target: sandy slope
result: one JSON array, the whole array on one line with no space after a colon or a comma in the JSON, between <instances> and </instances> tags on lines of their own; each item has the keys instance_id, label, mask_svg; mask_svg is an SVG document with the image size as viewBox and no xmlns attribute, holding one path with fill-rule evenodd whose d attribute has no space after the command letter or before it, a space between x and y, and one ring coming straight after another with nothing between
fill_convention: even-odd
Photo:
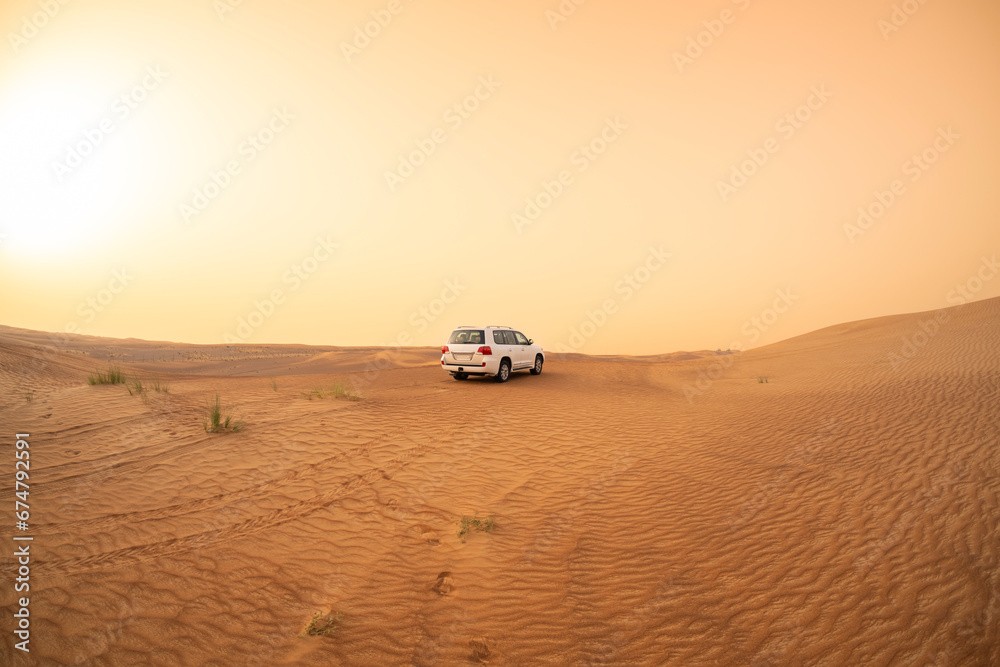
<instances>
[{"instance_id":1,"label":"sandy slope","mask_svg":"<svg viewBox=\"0 0 1000 667\"><path fill-rule=\"evenodd\" d=\"M3 479L11 479L11 433L28 430L32 439L32 517L36 556L32 575L33 661L14 664L366 665L787 664L1000 665L1000 419L1000 298L947 310L948 319L916 349L903 348L935 314L898 316L842 325L733 357L551 358L542 376L516 375L508 384L451 381L438 367L435 349L379 354L377 350L292 346L208 347L71 337L53 351L44 334L0 327L0 425L4 434ZM83 378L113 354L129 372L169 383L169 391L134 397L121 386L87 386ZM204 405L217 392L246 419L246 430L233 434L204 433ZM314 612L342 611L341 627L332 637L296 637ZM457 539L458 516L496 515L496 530ZM305 394L339 382L357 386L359 401ZM2 591L5 650L12 654L10 586ZM3 482L0 501L12 505L12 482ZM12 560L5 558L3 577L11 580Z\"/></svg>"}]
</instances>

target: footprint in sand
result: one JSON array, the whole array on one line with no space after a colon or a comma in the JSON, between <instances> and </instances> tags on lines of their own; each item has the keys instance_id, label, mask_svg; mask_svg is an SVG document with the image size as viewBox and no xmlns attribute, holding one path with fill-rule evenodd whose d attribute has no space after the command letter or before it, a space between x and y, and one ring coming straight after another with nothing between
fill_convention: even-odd
<instances>
[{"instance_id":1,"label":"footprint in sand","mask_svg":"<svg viewBox=\"0 0 1000 667\"><path fill-rule=\"evenodd\" d=\"M429 526L422 524L417 524L410 529L420 534L420 539L433 547L438 546L441 542L437 535L437 531Z\"/></svg>"},{"instance_id":2,"label":"footprint in sand","mask_svg":"<svg viewBox=\"0 0 1000 667\"><path fill-rule=\"evenodd\" d=\"M420 538L428 544L432 546L437 546L440 544L440 540L437 536L437 532L428 526L420 525L416 527L420 532Z\"/></svg>"},{"instance_id":3,"label":"footprint in sand","mask_svg":"<svg viewBox=\"0 0 1000 667\"><path fill-rule=\"evenodd\" d=\"M441 596L448 595L453 589L453 580L449 571L439 573L436 584L431 588Z\"/></svg>"},{"instance_id":4,"label":"footprint in sand","mask_svg":"<svg viewBox=\"0 0 1000 667\"><path fill-rule=\"evenodd\" d=\"M469 640L469 645L472 650L471 660L484 664L488 663L492 656L491 644L493 644L492 640L486 637Z\"/></svg>"}]
</instances>

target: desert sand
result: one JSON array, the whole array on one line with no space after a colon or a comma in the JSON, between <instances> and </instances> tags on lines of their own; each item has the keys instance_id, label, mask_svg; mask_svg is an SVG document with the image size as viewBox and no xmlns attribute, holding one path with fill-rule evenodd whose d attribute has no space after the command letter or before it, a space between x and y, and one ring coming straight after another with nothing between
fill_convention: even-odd
<instances>
[{"instance_id":1,"label":"desert sand","mask_svg":"<svg viewBox=\"0 0 1000 667\"><path fill-rule=\"evenodd\" d=\"M30 657L13 650L13 591L3 585L4 651L13 664L162 665L1000 665L1000 298L943 310L935 330L933 312L886 317L837 326L726 358L707 352L636 358L550 355L543 375L517 374L506 384L454 381L439 368L436 348L388 350L280 345L202 346L46 334L0 326L0 418L4 439L0 501L13 506L13 433L31 433L32 628ZM206 406L217 393L244 427L240 432L206 433ZM125 385L87 385L87 374L107 368L110 360L148 387L132 396ZM335 633L299 636L315 613L340 615ZM457 536L462 517L494 518L494 529ZM11 582L15 565L5 546L3 578ZM358 396L335 396L338 383ZM3 533L14 533L8 512Z\"/></svg>"}]
</instances>

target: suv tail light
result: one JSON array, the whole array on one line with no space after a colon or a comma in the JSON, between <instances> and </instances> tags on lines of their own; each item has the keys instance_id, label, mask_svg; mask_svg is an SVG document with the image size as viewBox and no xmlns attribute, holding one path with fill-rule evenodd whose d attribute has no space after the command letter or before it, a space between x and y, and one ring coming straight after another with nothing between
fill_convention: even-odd
<instances>
[{"instance_id":1,"label":"suv tail light","mask_svg":"<svg viewBox=\"0 0 1000 667\"><path fill-rule=\"evenodd\" d=\"M492 351L490 346L482 346L478 348L477 353L486 356L492 356Z\"/></svg>"},{"instance_id":2,"label":"suv tail light","mask_svg":"<svg viewBox=\"0 0 1000 667\"><path fill-rule=\"evenodd\" d=\"M449 349L447 345L446 345L441 348L441 353L444 354L449 352Z\"/></svg>"}]
</instances>

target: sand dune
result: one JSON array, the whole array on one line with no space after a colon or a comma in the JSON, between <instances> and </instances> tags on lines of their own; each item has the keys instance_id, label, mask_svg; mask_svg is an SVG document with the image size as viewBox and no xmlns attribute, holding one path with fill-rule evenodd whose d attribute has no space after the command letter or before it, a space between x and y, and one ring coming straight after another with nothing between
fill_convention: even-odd
<instances>
[{"instance_id":1,"label":"sand dune","mask_svg":"<svg viewBox=\"0 0 1000 667\"><path fill-rule=\"evenodd\" d=\"M639 358L551 356L542 376L515 375L509 383L454 382L439 369L435 348L397 351L277 345L200 346L68 336L54 342L48 334L0 327L0 422L6 434L31 432L33 549L31 664L160 665L785 665L1000 665L1000 298L949 309L933 328L934 312L844 324L735 356L700 352ZM113 359L129 374L170 388L131 396L124 386L88 386L84 378ZM217 393L247 425L239 433L205 433L205 407ZM333 635L297 637L315 612L342 613ZM457 537L461 516L495 517L495 530ZM9 628L14 592L4 586L0 599ZM0 501L12 505L13 483L3 484ZM338 383L360 399L333 395ZM12 579L13 559L6 557L3 577ZM14 637L4 634L5 652L12 656Z\"/></svg>"}]
</instances>

